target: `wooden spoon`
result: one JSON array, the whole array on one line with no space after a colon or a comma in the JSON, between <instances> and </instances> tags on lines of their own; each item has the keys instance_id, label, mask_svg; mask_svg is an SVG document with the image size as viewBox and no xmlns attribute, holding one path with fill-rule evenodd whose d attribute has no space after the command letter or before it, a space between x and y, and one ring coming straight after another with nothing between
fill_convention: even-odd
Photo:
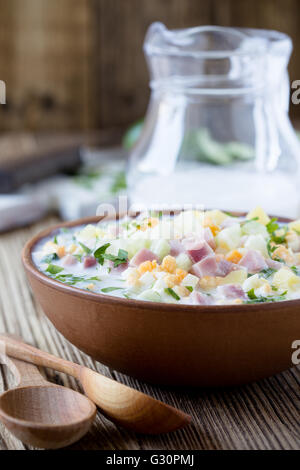
<instances>
[{"instance_id":1,"label":"wooden spoon","mask_svg":"<svg viewBox=\"0 0 300 470\"><path fill-rule=\"evenodd\" d=\"M18 384L17 388L11 389L0 396L0 419L10 432L23 442L38 448L55 449L67 446L77 441L87 433L96 416L96 406L87 397L71 389L48 382L42 377L37 367L28 363L0 355L2 362L6 364L15 376Z\"/></svg>"},{"instance_id":2,"label":"wooden spoon","mask_svg":"<svg viewBox=\"0 0 300 470\"><path fill-rule=\"evenodd\" d=\"M74 377L80 381L86 394L101 410L109 419L119 425L137 432L148 434L154 434L165 433L173 431L190 423L191 417L183 412L136 390L108 378L85 367L54 356L14 339L5 337L5 335L0 335L0 343L5 347L7 355L41 366L48 367L61 372L66 373Z\"/></svg>"}]
</instances>

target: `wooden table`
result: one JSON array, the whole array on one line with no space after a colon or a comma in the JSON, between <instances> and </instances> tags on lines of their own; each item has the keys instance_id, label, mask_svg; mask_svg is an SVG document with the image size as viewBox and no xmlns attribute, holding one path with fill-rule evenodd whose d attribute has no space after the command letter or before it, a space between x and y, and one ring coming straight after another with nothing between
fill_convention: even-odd
<instances>
[{"instance_id":1,"label":"wooden table","mask_svg":"<svg viewBox=\"0 0 300 470\"><path fill-rule=\"evenodd\" d=\"M221 390L179 390L153 387L111 370L82 353L63 338L50 323L33 297L27 283L20 259L20 252L26 240L43 228L57 221L49 218L31 227L0 235L0 330L20 335L27 341L42 349L65 358L91 367L121 382L125 383L181 408L193 416L193 425L169 435L150 437L141 436L117 428L99 413L89 434L69 449L133 450L138 449L173 450L184 449L188 450L197 449L300 449L300 366L273 377L241 388ZM0 450L11 449L28 449L0 424ZM45 371L49 380L79 389L74 380L61 374ZM7 388L9 381L9 374L3 366L0 372L0 392Z\"/></svg>"}]
</instances>

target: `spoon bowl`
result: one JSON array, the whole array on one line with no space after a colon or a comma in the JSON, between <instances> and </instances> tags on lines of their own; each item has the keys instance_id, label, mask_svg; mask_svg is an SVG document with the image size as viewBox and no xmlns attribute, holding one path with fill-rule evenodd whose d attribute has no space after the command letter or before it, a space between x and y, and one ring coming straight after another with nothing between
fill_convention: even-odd
<instances>
[{"instance_id":1,"label":"spoon bowl","mask_svg":"<svg viewBox=\"0 0 300 470\"><path fill-rule=\"evenodd\" d=\"M50 368L70 375L80 381L85 393L89 398L93 402L97 405L105 416L116 424L124 427L133 431L145 434L157 434L170 432L187 425L191 422L191 417L180 410L166 404L130 387L126 386L100 374L90 369L60 358L56 357L13 338L0 334L0 346L3 345L6 353L15 358L41 366Z\"/></svg>"},{"instance_id":2,"label":"spoon bowl","mask_svg":"<svg viewBox=\"0 0 300 470\"><path fill-rule=\"evenodd\" d=\"M10 432L23 442L32 446L40 448L56 449L67 446L77 441L87 433L95 417L96 409L93 403L85 396L73 390L47 382L40 374L36 366L14 359L5 358L5 362L12 371L18 377L19 386L6 392L0 396L0 419Z\"/></svg>"}]
</instances>

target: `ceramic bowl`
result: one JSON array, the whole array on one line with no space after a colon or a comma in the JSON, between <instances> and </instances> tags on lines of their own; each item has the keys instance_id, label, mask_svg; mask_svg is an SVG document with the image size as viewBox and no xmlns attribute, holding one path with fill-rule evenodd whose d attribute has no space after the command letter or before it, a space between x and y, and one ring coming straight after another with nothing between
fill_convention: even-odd
<instances>
[{"instance_id":1,"label":"ceramic bowl","mask_svg":"<svg viewBox=\"0 0 300 470\"><path fill-rule=\"evenodd\" d=\"M38 271L32 260L32 252L36 244L43 238L55 233L61 227L72 227L100 221L99 217L92 217L48 228L29 241L23 250L23 262L34 294L47 316L60 333L74 345L98 361L121 372L151 383L180 386L232 386L254 381L275 374L292 366L292 343L300 337L300 300L250 305L200 306L192 306L158 303L124 299L82 290L59 283Z\"/></svg>"}]
</instances>

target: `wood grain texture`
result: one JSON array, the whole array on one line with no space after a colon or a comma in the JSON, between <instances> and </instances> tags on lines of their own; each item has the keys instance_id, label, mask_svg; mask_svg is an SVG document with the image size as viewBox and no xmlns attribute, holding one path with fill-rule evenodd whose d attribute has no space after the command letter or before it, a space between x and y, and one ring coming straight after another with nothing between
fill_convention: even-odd
<instances>
[{"instance_id":1,"label":"wood grain texture","mask_svg":"<svg viewBox=\"0 0 300 470\"><path fill-rule=\"evenodd\" d=\"M298 57L300 42L300 13L298 0L209 0L205 1L193 0L51 0L0 0L0 78L7 83L7 106L0 106L0 130L49 130L103 128L126 126L144 115L149 98L148 73L142 49L143 42L147 28L154 21L162 21L170 28L180 28L208 24L276 29L290 34L294 42L294 52L290 65L291 80L300 79L300 64ZM300 116L300 106L292 106L293 117Z\"/></svg>"},{"instance_id":2,"label":"wood grain texture","mask_svg":"<svg viewBox=\"0 0 300 470\"><path fill-rule=\"evenodd\" d=\"M22 361L3 356L3 361L15 376L17 385L0 395L0 420L10 432L24 443L44 449L56 449L68 446L78 441L86 434L95 418L96 412L96 406L85 396L70 388L50 383L44 379L36 366Z\"/></svg>"},{"instance_id":3,"label":"wood grain texture","mask_svg":"<svg viewBox=\"0 0 300 470\"><path fill-rule=\"evenodd\" d=\"M12 362L10 369L15 369L14 364L17 368L18 375L23 379L22 373L24 369L24 380L33 381L38 374L40 381L37 385L45 385L37 369L32 365L47 367L67 374L77 379L83 388L85 395L79 394L69 388L51 384L50 390L48 383L46 393L40 388L33 388L31 400L27 403L28 390L23 391L23 387L10 390L0 397L0 417L3 421L3 411L8 410L9 416L4 417L4 423L14 413L18 416L26 416L30 428L30 416L33 412L33 419L37 413L37 419L47 420L47 414L52 421L60 423L66 420L63 424L67 427L72 416L72 423L74 423L76 416L76 409L80 409L79 402L77 407L75 401L88 402L83 409L89 411L88 419L91 419L91 405L87 397L98 406L102 413L117 425L136 432L146 434L158 434L170 432L190 424L191 418L180 410L170 406L149 396L90 369L48 353L25 343L21 339L0 333L0 343L8 356L8 365ZM14 406L19 393L24 398L15 411ZM33 405L35 401L42 407L35 410ZM45 426L45 433L51 434L47 427L48 421ZM76 417L82 422L84 417L80 415ZM67 407L69 398L72 406ZM55 398L51 399L51 390ZM79 428L81 423L77 423ZM57 444L61 446L58 440Z\"/></svg>"},{"instance_id":4,"label":"wood grain texture","mask_svg":"<svg viewBox=\"0 0 300 470\"><path fill-rule=\"evenodd\" d=\"M0 236L0 330L17 334L38 347L67 359L87 366L117 380L182 409L193 416L193 425L174 433L161 436L143 437L116 427L99 413L89 433L81 441L68 448L73 449L103 449L107 450L124 449L248 449L300 449L300 367L296 367L286 372L254 384L239 388L222 390L181 390L153 387L113 371L89 358L67 342L50 324L30 293L20 259L21 249L26 241L37 232L56 221L52 218L28 228L5 234ZM6 430L0 426L0 449L27 449ZM78 383L68 376L47 371L47 377L56 383L69 385L76 390L80 389ZM9 373L1 367L0 380L0 392L8 386Z\"/></svg>"}]
</instances>

